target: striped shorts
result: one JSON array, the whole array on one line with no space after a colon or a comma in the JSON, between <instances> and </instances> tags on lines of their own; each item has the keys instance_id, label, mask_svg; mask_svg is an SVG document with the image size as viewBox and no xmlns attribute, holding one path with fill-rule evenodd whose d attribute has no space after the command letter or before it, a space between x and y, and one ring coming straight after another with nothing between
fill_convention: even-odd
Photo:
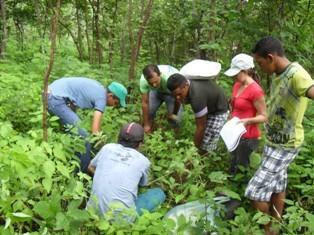
<instances>
[{"instance_id":1,"label":"striped shorts","mask_svg":"<svg viewBox=\"0 0 314 235\"><path fill-rule=\"evenodd\" d=\"M263 155L263 160L260 166L253 177L251 178L245 191L245 196L250 199L256 201L264 201L269 202L273 193L277 193L284 192L287 186L287 170L289 165L297 155L300 149L286 149L265 145Z\"/></svg>"},{"instance_id":2,"label":"striped shorts","mask_svg":"<svg viewBox=\"0 0 314 235\"><path fill-rule=\"evenodd\" d=\"M220 137L220 133L219 135L221 129L225 123L228 117L229 111L225 113L216 115L208 115L205 132L204 135L202 142L201 149L208 152L211 151L215 150L217 146L217 143Z\"/></svg>"}]
</instances>

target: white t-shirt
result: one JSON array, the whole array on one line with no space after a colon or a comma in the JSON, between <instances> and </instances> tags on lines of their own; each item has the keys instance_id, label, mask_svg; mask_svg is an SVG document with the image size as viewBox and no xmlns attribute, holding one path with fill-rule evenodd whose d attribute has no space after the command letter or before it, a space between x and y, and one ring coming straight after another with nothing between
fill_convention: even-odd
<instances>
[{"instance_id":1,"label":"white t-shirt","mask_svg":"<svg viewBox=\"0 0 314 235\"><path fill-rule=\"evenodd\" d=\"M129 208L134 207L135 209L135 202L138 192L138 185L143 186L147 184L148 180L148 173L150 165L150 161L142 154L136 150L132 148L125 147L119 144L110 143L104 146L92 161L90 164L96 168L93 181L91 197L88 204L97 205L101 213L103 214L108 210L111 203L117 202L124 205ZM94 202L94 198L97 198L97 202Z\"/></svg>"}]
</instances>

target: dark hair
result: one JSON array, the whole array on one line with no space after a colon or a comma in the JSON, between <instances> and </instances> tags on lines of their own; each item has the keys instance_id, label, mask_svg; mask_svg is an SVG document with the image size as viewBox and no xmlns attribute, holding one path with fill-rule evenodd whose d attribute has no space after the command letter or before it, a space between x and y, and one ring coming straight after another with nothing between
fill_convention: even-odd
<instances>
[{"instance_id":1,"label":"dark hair","mask_svg":"<svg viewBox=\"0 0 314 235\"><path fill-rule=\"evenodd\" d=\"M255 69L254 68L250 68L252 69L247 70L248 75L253 78L254 81L255 79L255 83L256 82L260 85L261 80L259 75L257 73Z\"/></svg>"},{"instance_id":2,"label":"dark hair","mask_svg":"<svg viewBox=\"0 0 314 235\"><path fill-rule=\"evenodd\" d=\"M152 77L152 73L155 72L159 77L161 73L157 65L153 64L148 64L150 65L146 65L143 70L143 74L146 80L147 78L147 80L150 79Z\"/></svg>"},{"instance_id":3,"label":"dark hair","mask_svg":"<svg viewBox=\"0 0 314 235\"><path fill-rule=\"evenodd\" d=\"M253 54L256 54L262 57L266 58L268 54L272 54L275 53L279 56L284 56L284 50L280 41L277 39L271 36L267 36L259 40L256 44L252 51Z\"/></svg>"},{"instance_id":4,"label":"dark hair","mask_svg":"<svg viewBox=\"0 0 314 235\"><path fill-rule=\"evenodd\" d=\"M174 73L176 74L173 74L168 78L167 83L167 87L171 92L175 90L177 88L183 85L187 82L187 79L182 75L178 73Z\"/></svg>"},{"instance_id":5,"label":"dark hair","mask_svg":"<svg viewBox=\"0 0 314 235\"><path fill-rule=\"evenodd\" d=\"M139 141L124 140L126 139L122 138L119 135L118 139L118 143L124 146L125 147L134 148L134 149L138 148L138 147L140 144L141 142L142 144L143 140Z\"/></svg>"}]
</instances>

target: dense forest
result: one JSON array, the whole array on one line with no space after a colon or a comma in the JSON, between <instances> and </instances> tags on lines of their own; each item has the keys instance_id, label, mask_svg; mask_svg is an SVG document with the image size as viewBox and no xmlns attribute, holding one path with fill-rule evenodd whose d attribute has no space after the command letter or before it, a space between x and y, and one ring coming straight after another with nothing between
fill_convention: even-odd
<instances>
[{"instance_id":1,"label":"dense forest","mask_svg":"<svg viewBox=\"0 0 314 235\"><path fill-rule=\"evenodd\" d=\"M216 193L222 192L231 198L241 200L241 206L236 210L234 219L228 220L217 218L214 226L204 218L193 225L182 219L176 233L183 234L187 229L194 234L264 234L260 226L269 222L271 218L253 209L244 194L246 176L253 174L260 163L264 138L253 155L250 168L237 175L235 179L229 180L228 170L230 157L223 143L219 143L218 149L208 157L200 156L193 144L194 120L190 107L186 107L182 129L179 134L167 129L166 119L160 111L157 117L159 123L153 134L145 136L145 143L141 150L152 162L149 187L158 186L166 190L167 200L155 213L145 213L133 223L115 223L84 208L90 193L92 178L85 174L75 172L79 164L74 152L84 150L84 142L80 139L61 132L57 118L47 114L47 107L43 104L42 93L52 81L65 76L89 77L105 84L115 81L122 82L129 91L126 109L108 108L103 117L102 132L90 139L98 147L105 143L116 142L118 131L122 124L132 121L141 122L141 105L139 87L139 79L145 64L168 64L178 68L195 58L220 62L224 72L230 65L231 58L238 53L250 53L257 40L267 35L273 35L282 41L288 58L292 61L298 61L313 77L314 71L313 31L314 17L314 2L310 0L207 0L127 0L32 0L28 1L14 0L0 0L0 150L0 234L174 234L174 222L163 217L168 210L176 205L202 198L212 201ZM289 167L286 207L281 221L273 221L283 234L314 234L314 161L311 157L314 152L314 112L311 100L304 119L305 141L298 156ZM228 96L231 92L232 80L221 73L217 81ZM259 70L264 90L268 95L272 77ZM80 114L88 115L83 124L89 129L92 112L79 110Z\"/></svg>"}]
</instances>

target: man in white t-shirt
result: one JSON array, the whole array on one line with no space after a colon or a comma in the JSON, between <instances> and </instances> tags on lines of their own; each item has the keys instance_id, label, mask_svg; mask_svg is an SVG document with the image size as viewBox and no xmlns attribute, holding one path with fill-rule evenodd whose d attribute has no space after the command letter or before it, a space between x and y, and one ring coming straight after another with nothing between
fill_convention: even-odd
<instances>
[{"instance_id":1,"label":"man in white t-shirt","mask_svg":"<svg viewBox=\"0 0 314 235\"><path fill-rule=\"evenodd\" d=\"M91 162L88 168L90 174L94 175L92 189L91 197L87 205L98 209L102 215L117 205L123 208L134 208L137 212L137 214L141 215L144 209L149 211L153 210L165 200L165 193L159 188L153 188L138 196L138 186L145 186L148 182L148 175L150 164L150 162L144 155L137 151L138 148L143 141L144 135L144 130L142 126L136 123L129 123L122 127L119 134L118 143L111 143L105 145Z\"/></svg>"}]
</instances>

